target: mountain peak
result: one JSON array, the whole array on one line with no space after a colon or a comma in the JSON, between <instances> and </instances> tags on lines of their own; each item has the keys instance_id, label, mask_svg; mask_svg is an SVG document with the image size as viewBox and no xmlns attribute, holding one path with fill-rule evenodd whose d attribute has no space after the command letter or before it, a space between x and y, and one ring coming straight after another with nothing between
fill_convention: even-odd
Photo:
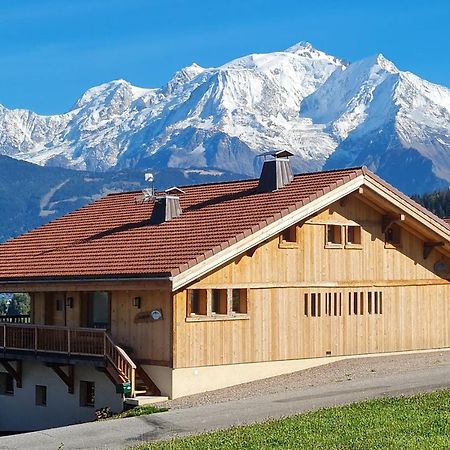
<instances>
[{"instance_id":1,"label":"mountain peak","mask_svg":"<svg viewBox=\"0 0 450 450\"><path fill-rule=\"evenodd\" d=\"M379 66L385 70L392 73L397 73L399 72L398 68L394 65L395 64L386 58L384 56L381 52L377 56L376 60Z\"/></svg>"},{"instance_id":2,"label":"mountain peak","mask_svg":"<svg viewBox=\"0 0 450 450\"><path fill-rule=\"evenodd\" d=\"M398 68L389 60L381 53L375 55L364 59L360 61L361 64L365 64L369 66L377 66L383 70L390 73L395 74L400 72Z\"/></svg>"},{"instance_id":3,"label":"mountain peak","mask_svg":"<svg viewBox=\"0 0 450 450\"><path fill-rule=\"evenodd\" d=\"M330 55L322 51L315 48L310 42L306 41L301 41L283 51L286 53L290 53L295 55L301 57L307 58L313 60L327 60L333 64L347 67L348 63L340 59Z\"/></svg>"},{"instance_id":4,"label":"mountain peak","mask_svg":"<svg viewBox=\"0 0 450 450\"><path fill-rule=\"evenodd\" d=\"M285 52L294 53L303 53L307 51L315 50L311 43L307 41L301 41L286 49Z\"/></svg>"}]
</instances>

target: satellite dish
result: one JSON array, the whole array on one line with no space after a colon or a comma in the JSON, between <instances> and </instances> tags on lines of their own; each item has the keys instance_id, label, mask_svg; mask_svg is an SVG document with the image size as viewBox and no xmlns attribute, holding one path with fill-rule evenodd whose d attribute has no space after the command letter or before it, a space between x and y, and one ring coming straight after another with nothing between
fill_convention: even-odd
<instances>
[{"instance_id":1,"label":"satellite dish","mask_svg":"<svg viewBox=\"0 0 450 450\"><path fill-rule=\"evenodd\" d=\"M145 173L144 177L146 182L148 182L152 183L154 180L154 175L152 173L148 172L146 173Z\"/></svg>"}]
</instances>

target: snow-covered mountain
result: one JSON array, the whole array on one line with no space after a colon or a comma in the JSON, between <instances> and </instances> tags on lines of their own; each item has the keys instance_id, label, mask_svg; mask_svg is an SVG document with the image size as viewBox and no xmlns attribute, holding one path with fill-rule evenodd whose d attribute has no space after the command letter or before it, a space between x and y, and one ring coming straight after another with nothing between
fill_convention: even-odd
<instances>
[{"instance_id":1,"label":"snow-covered mountain","mask_svg":"<svg viewBox=\"0 0 450 450\"><path fill-rule=\"evenodd\" d=\"M78 100L70 111L61 115L41 116L27 110L9 110L0 106L0 153L42 165L97 171L152 167L219 169L247 176L258 174L261 161L256 155L271 149L286 149L294 153L293 164L296 171L364 164L407 192L422 192L440 186L448 186L450 179L450 90L423 80L409 72L402 72L381 55L349 64L315 49L308 43L302 42L284 51L266 54L255 54L236 59L218 68L203 68L195 64L178 71L166 85L157 89L138 88L120 79L90 89Z\"/></svg>"}]
</instances>

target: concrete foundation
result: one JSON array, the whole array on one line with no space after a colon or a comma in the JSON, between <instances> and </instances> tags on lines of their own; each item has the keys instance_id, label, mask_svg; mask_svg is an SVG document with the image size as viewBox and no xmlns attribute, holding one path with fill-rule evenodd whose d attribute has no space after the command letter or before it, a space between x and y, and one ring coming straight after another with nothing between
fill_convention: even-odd
<instances>
[{"instance_id":1,"label":"concrete foundation","mask_svg":"<svg viewBox=\"0 0 450 450\"><path fill-rule=\"evenodd\" d=\"M75 394L69 394L67 387L64 383L52 369L41 363L24 361L23 366L22 388L18 388L14 381L14 395L0 395L0 432L38 430L95 420L95 411L101 408L108 407L114 412L120 412L123 408L123 398L121 394L117 394L115 387L105 374L97 370L92 366L75 366ZM80 384L81 380L95 382L95 405L91 407L80 406ZM47 406L36 406L36 385L47 386ZM4 368L0 366L0 372L4 372Z\"/></svg>"}]
</instances>

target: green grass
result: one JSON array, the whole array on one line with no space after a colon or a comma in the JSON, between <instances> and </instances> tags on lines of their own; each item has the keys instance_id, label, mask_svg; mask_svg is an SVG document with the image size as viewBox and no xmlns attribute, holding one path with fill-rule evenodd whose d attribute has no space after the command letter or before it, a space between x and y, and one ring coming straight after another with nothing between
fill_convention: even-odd
<instances>
[{"instance_id":1,"label":"green grass","mask_svg":"<svg viewBox=\"0 0 450 450\"><path fill-rule=\"evenodd\" d=\"M156 406L152 405L145 405L141 406L138 406L130 409L119 414L114 415L112 418L116 419L117 418L122 418L133 417L152 414L162 412L164 412L168 410L167 408L160 408Z\"/></svg>"},{"instance_id":2,"label":"green grass","mask_svg":"<svg viewBox=\"0 0 450 450\"><path fill-rule=\"evenodd\" d=\"M256 450L265 449L405 449L450 449L450 390L407 397L377 399L340 407L325 409L297 416L255 425L246 426L175 440L143 445L135 448L140 450L149 449L252 449Z\"/></svg>"}]
</instances>

